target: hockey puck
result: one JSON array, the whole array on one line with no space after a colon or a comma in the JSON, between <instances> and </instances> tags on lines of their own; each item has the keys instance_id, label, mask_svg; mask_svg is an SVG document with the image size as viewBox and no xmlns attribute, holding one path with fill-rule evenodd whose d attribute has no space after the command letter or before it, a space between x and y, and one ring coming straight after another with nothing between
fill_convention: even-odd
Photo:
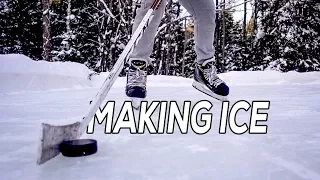
<instances>
[{"instance_id":1,"label":"hockey puck","mask_svg":"<svg viewBox=\"0 0 320 180\"><path fill-rule=\"evenodd\" d=\"M92 139L75 139L77 140L66 141L62 142L59 146L60 152L61 152L63 156L72 157L78 157L91 155L96 153L97 151L97 141Z\"/></svg>"}]
</instances>

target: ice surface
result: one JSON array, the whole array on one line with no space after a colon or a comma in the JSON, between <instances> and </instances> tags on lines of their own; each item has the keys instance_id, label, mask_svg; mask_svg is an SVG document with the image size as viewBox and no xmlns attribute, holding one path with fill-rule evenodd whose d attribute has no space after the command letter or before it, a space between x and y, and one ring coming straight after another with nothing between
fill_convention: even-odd
<instances>
[{"instance_id":1,"label":"ice surface","mask_svg":"<svg viewBox=\"0 0 320 180\"><path fill-rule=\"evenodd\" d=\"M284 74L272 71L258 72L232 72L220 75L230 84L231 91L230 100L231 104L239 100L270 100L271 106L269 111L268 133L264 135L233 135L228 128L227 134L223 135L218 133L221 109L221 103L206 96L191 87L192 80L177 77L155 76L150 76L148 80L148 101L157 100L177 101L181 108L183 101L190 100L193 104L201 100L211 100L214 106L211 112L214 116L211 130L206 135L197 135L190 130L187 135L181 134L177 128L174 134L150 135L147 130L144 135L132 135L126 130L121 130L119 134L104 134L104 125L96 126L94 135L85 135L84 138L95 138L98 142L98 153L91 156L79 158L68 158L60 155L40 167L36 163L37 152L41 123L66 124L80 119L87 109L89 102L98 90L107 73L97 76L93 76L92 87L82 88L68 86L61 81L60 88L64 87L63 91L44 85L40 83L36 84L38 91L22 90L18 93L14 93L1 91L4 87L5 81L12 81L11 73L24 74L26 69L32 75L43 70L37 65L31 65L27 68L15 69L3 73L2 65L0 73L7 75L8 79L0 79L0 144L0 167L1 179L8 180L57 180L61 179L80 180L102 180L106 179L119 180L197 180L201 179L222 180L320 180L320 134L319 127L320 107L320 74L316 72L302 74L291 72ZM119 78L105 100L116 100L116 111L114 115L118 115L123 102L128 99L124 94L125 78ZM240 110L237 119L239 124L249 121L249 113ZM80 65L78 69L73 66L74 72L86 72ZM78 79L86 79L87 74L83 73ZM62 71L60 75L51 76L59 78L65 77ZM67 63L62 68L69 69L71 65ZM156 113L152 118L156 124L157 117ZM17 84L24 78L15 78ZM12 89L17 92L18 88Z\"/></svg>"}]
</instances>

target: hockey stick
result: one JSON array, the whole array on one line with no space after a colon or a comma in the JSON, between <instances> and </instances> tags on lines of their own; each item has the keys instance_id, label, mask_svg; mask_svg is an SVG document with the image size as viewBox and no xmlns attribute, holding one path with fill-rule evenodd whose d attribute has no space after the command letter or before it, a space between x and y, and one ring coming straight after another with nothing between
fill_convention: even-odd
<instances>
[{"instance_id":1,"label":"hockey stick","mask_svg":"<svg viewBox=\"0 0 320 180\"><path fill-rule=\"evenodd\" d=\"M134 33L123 51L120 55L116 63L110 72L99 91L91 103L88 111L85 115L81 121L78 121L72 124L64 125L54 125L42 123L42 128L41 139L39 148L39 152L37 160L37 164L40 165L50 160L56 156L60 154L59 145L64 141L72 140L77 139L82 136L86 129L92 119L113 85L115 81L121 72L123 68L124 64L128 59L133 50L136 46L148 26L154 15L153 13L157 8L162 0L155 0L153 4L144 17Z\"/></svg>"}]
</instances>

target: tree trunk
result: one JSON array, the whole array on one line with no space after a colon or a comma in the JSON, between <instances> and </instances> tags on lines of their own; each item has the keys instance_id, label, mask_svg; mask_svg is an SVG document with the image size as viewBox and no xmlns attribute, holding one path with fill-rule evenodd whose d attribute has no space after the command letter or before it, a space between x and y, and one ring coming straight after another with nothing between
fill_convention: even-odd
<instances>
[{"instance_id":1,"label":"tree trunk","mask_svg":"<svg viewBox=\"0 0 320 180\"><path fill-rule=\"evenodd\" d=\"M183 51L182 66L182 76L185 77L185 56L187 44L187 29L186 31L187 25L187 19L184 19L184 47Z\"/></svg>"},{"instance_id":2,"label":"tree trunk","mask_svg":"<svg viewBox=\"0 0 320 180\"><path fill-rule=\"evenodd\" d=\"M68 0L67 13L66 25L67 33L68 44L67 45L67 50L70 50L71 36L72 33L71 32L70 20L71 16L71 0Z\"/></svg>"},{"instance_id":3,"label":"tree trunk","mask_svg":"<svg viewBox=\"0 0 320 180\"><path fill-rule=\"evenodd\" d=\"M225 62L225 38L226 34L225 29L226 24L224 23L226 23L225 20L225 0L223 0L223 9L222 13L223 29L223 41L222 50L222 54L221 67L220 65L221 69L221 72L224 72L225 70L224 66Z\"/></svg>"},{"instance_id":4,"label":"tree trunk","mask_svg":"<svg viewBox=\"0 0 320 180\"><path fill-rule=\"evenodd\" d=\"M68 18L66 20L66 26L68 35L70 35L71 31L70 23L71 13L71 0L68 0L67 15Z\"/></svg>"},{"instance_id":5,"label":"tree trunk","mask_svg":"<svg viewBox=\"0 0 320 180\"><path fill-rule=\"evenodd\" d=\"M215 30L216 35L215 39L216 43L216 47L220 46L219 45L219 12L217 12L216 15L216 32ZM216 6L220 5L219 4L219 1L217 0L216 1Z\"/></svg>"},{"instance_id":6,"label":"tree trunk","mask_svg":"<svg viewBox=\"0 0 320 180\"><path fill-rule=\"evenodd\" d=\"M43 49L42 58L47 61L52 61L50 54L51 48L51 44L50 40L51 36L51 30L50 13L50 6L52 1L50 0L42 0L43 16Z\"/></svg>"},{"instance_id":7,"label":"tree trunk","mask_svg":"<svg viewBox=\"0 0 320 180\"><path fill-rule=\"evenodd\" d=\"M247 50L246 35L247 34L246 27L247 22L246 21L247 17L246 19L247 13L247 2L248 1L244 0L244 12L243 27L243 39L244 53L247 53ZM246 70L246 64L247 60L244 58L243 58L242 63L242 69L243 71ZM248 56L244 56L242 57L247 57Z\"/></svg>"},{"instance_id":8,"label":"tree trunk","mask_svg":"<svg viewBox=\"0 0 320 180\"><path fill-rule=\"evenodd\" d=\"M166 14L167 14L167 22L168 26L167 27L167 31L166 33L168 37L167 39L167 43L166 43L168 47L167 48L166 61L165 59L166 65L165 74L168 75L169 75L170 66L170 62L169 61L171 53L170 54L171 48L171 36L170 38L171 32L171 19L172 13L171 15L172 4L172 0L169 0L168 4L167 8L168 7Z\"/></svg>"},{"instance_id":9,"label":"tree trunk","mask_svg":"<svg viewBox=\"0 0 320 180\"><path fill-rule=\"evenodd\" d=\"M244 0L244 12L243 27L243 38L245 42L246 40L246 21L247 17L246 19L247 13L247 2L248 1Z\"/></svg>"},{"instance_id":10,"label":"tree trunk","mask_svg":"<svg viewBox=\"0 0 320 180\"><path fill-rule=\"evenodd\" d=\"M258 9L257 4L258 6L257 0L254 0L254 30L256 34L257 28L258 30L257 25L257 19Z\"/></svg>"}]
</instances>

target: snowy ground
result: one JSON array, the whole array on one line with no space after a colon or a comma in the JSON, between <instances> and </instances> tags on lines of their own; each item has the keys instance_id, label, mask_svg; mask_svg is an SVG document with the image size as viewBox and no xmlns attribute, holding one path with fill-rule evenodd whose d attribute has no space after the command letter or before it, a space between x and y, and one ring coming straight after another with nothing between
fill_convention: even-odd
<instances>
[{"instance_id":1,"label":"snowy ground","mask_svg":"<svg viewBox=\"0 0 320 180\"><path fill-rule=\"evenodd\" d=\"M150 76L148 83L148 101L157 100L175 100L180 104L188 99L195 103L201 100L211 100L214 106L212 129L205 135L197 135L191 131L186 135L182 135L177 129L173 135L151 135L147 133L143 135L132 135L126 130L122 130L118 135L103 134L103 126L95 128L95 134L84 136L90 138L98 139L98 154L81 158L66 158L61 155L41 166L36 165L37 150L41 122L64 124L75 121L82 117L88 106L88 102L96 93L105 75L94 77L92 81L86 79L86 75L90 72L81 66L71 63L49 65L44 62L40 65L22 56L12 55L10 56L0 56L0 167L1 179L8 180L22 179L27 180L69 179L86 180L106 179L123 180L161 180L167 179L178 180L196 180L200 179L233 180L320 180L320 94L320 73L310 73L300 74L292 72L285 74L270 71L266 72L234 72L220 75L230 84L231 92L230 100L231 104L239 100L270 100L271 104L270 110L266 111L269 115L268 122L268 133L263 135L234 135L228 129L226 135L218 134L220 119L221 103L211 99L192 88L190 80L174 77ZM110 92L107 99L116 101L116 114L118 114L123 102L127 99L124 93L125 78L119 78ZM240 110L237 118L238 122L249 122L249 113ZM25 68L19 68L18 62L23 63Z\"/></svg>"}]
</instances>

